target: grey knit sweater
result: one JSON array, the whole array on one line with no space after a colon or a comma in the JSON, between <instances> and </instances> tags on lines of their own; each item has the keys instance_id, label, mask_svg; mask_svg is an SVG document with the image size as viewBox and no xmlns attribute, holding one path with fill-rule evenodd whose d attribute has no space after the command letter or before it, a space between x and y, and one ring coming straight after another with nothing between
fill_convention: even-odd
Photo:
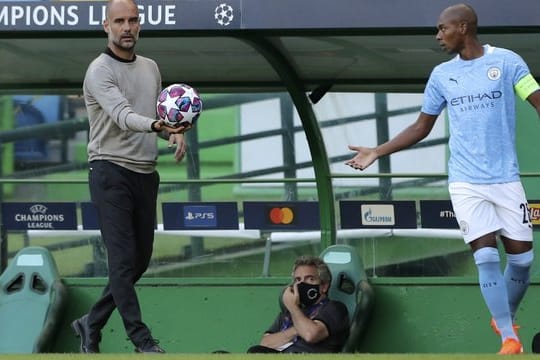
<instances>
[{"instance_id":1,"label":"grey knit sweater","mask_svg":"<svg viewBox=\"0 0 540 360\"><path fill-rule=\"evenodd\" d=\"M158 152L157 147L157 135L151 129L151 124L156 118L156 100L161 88L161 76L157 65L153 60L137 55L133 62L122 61L111 54L102 53L88 67L84 80L83 91L90 127L89 140L87 148L89 161L98 160L107 160L136 172L149 173L155 170Z\"/></svg>"}]
</instances>

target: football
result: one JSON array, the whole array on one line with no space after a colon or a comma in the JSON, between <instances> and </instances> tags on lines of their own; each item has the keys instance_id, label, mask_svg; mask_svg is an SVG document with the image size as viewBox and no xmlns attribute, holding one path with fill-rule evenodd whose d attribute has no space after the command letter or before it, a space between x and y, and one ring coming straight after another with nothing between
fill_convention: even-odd
<instances>
[{"instance_id":1,"label":"football","mask_svg":"<svg viewBox=\"0 0 540 360\"><path fill-rule=\"evenodd\" d=\"M164 120L168 126L175 127L190 125L194 126L202 111L202 101L198 92L195 88L186 84L179 83L170 85L163 89L160 93L157 102L157 113L160 119Z\"/></svg>"}]
</instances>

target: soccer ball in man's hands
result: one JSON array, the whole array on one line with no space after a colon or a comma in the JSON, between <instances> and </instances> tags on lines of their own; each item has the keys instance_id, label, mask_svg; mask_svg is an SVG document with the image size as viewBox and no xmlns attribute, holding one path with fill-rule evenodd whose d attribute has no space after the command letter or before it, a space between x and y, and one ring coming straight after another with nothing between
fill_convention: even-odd
<instances>
[{"instance_id":1,"label":"soccer ball in man's hands","mask_svg":"<svg viewBox=\"0 0 540 360\"><path fill-rule=\"evenodd\" d=\"M170 85L162 90L157 101L157 111L159 118L165 121L168 126L174 127L185 126L189 125L194 126L202 111L202 101L198 92L196 89L188 85L179 83Z\"/></svg>"}]
</instances>

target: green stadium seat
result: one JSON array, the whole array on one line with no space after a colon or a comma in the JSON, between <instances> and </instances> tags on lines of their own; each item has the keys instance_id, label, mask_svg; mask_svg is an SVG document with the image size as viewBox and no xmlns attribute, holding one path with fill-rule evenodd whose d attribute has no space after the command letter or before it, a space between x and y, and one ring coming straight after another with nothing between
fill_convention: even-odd
<instances>
[{"instance_id":1,"label":"green stadium seat","mask_svg":"<svg viewBox=\"0 0 540 360\"><path fill-rule=\"evenodd\" d=\"M0 276L0 353L38 353L47 352L54 341L54 336L59 324L67 293L66 289L59 276L55 262L49 251L42 247L27 247L19 251L5 270Z\"/></svg>"},{"instance_id":2,"label":"green stadium seat","mask_svg":"<svg viewBox=\"0 0 540 360\"><path fill-rule=\"evenodd\" d=\"M329 291L329 298L343 302L347 306L351 323L350 328L350 333L346 343L342 351L346 353L351 353L356 352L359 343L367 327L372 312L374 301L374 292L373 288L369 282L364 268L362 259L354 247L348 245L339 244L332 245L322 251L320 256L329 267L332 274L332 282Z\"/></svg>"}]
</instances>

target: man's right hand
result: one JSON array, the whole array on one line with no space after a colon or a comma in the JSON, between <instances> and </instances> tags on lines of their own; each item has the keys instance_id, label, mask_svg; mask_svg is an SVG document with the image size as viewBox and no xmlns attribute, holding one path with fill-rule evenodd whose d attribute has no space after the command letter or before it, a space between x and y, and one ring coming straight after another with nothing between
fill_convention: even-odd
<instances>
[{"instance_id":1,"label":"man's right hand","mask_svg":"<svg viewBox=\"0 0 540 360\"><path fill-rule=\"evenodd\" d=\"M174 127L170 126L167 125L164 120L157 120L152 123L152 130L158 132L165 130L170 134L182 134L186 132L191 129L192 125Z\"/></svg>"},{"instance_id":2,"label":"man's right hand","mask_svg":"<svg viewBox=\"0 0 540 360\"><path fill-rule=\"evenodd\" d=\"M287 287L283 293L282 298L283 305L290 311L292 308L300 306L300 302L297 288L296 287L296 283L292 285Z\"/></svg>"},{"instance_id":3,"label":"man's right hand","mask_svg":"<svg viewBox=\"0 0 540 360\"><path fill-rule=\"evenodd\" d=\"M366 147L349 145L348 148L353 151L356 151L357 153L354 157L347 161L345 164L357 170L363 170L370 166L379 157L375 149Z\"/></svg>"}]
</instances>

